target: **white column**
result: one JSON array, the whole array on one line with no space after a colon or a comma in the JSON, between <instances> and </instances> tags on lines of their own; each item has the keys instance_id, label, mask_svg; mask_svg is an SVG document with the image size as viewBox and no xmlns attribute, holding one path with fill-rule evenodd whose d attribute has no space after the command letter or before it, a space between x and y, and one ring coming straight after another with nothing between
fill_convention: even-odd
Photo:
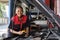
<instances>
[{"instance_id":1,"label":"white column","mask_svg":"<svg viewBox=\"0 0 60 40\"><path fill-rule=\"evenodd\" d=\"M59 15L60 17L60 0L57 0L57 15Z\"/></svg>"}]
</instances>

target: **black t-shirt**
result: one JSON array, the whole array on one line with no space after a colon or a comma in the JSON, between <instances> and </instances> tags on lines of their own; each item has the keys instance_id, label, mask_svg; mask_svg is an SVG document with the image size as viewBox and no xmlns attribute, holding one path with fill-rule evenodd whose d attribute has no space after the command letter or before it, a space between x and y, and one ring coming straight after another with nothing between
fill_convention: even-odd
<instances>
[{"instance_id":1,"label":"black t-shirt","mask_svg":"<svg viewBox=\"0 0 60 40\"><path fill-rule=\"evenodd\" d=\"M29 27L30 23L28 17L26 21L23 25L22 23L22 29L20 28L20 24L15 24L13 20L11 20L9 25L8 28L9 28L8 33L8 37L16 36L20 36L19 35L11 33L10 30L11 29L17 31L23 30L27 28L25 27Z\"/></svg>"},{"instance_id":2,"label":"black t-shirt","mask_svg":"<svg viewBox=\"0 0 60 40\"><path fill-rule=\"evenodd\" d=\"M20 24L16 24L11 20L8 28L11 29L15 30L16 31L20 31L20 29L23 30L27 27L29 27L30 23L28 18L27 17L26 23L22 24L22 29L20 28Z\"/></svg>"},{"instance_id":3,"label":"black t-shirt","mask_svg":"<svg viewBox=\"0 0 60 40\"><path fill-rule=\"evenodd\" d=\"M22 24L22 29L20 28L20 24L13 24L15 23L11 20L8 28L11 29L15 30L16 31L20 31L20 29L23 30L27 28L25 27L29 27L30 23L29 25L29 20L27 20L25 24Z\"/></svg>"}]
</instances>

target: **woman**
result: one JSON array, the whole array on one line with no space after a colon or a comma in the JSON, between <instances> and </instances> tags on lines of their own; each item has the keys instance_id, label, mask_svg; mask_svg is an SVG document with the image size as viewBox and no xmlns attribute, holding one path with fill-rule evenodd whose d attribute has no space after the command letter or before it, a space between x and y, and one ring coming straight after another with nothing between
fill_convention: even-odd
<instances>
[{"instance_id":1,"label":"woman","mask_svg":"<svg viewBox=\"0 0 60 40\"><path fill-rule=\"evenodd\" d=\"M25 32L27 34L26 37L28 34L28 29L29 23L28 19L26 15L23 15L23 8L21 6L17 6L16 8L16 12L14 13L16 13L11 19L11 20L10 24L8 28L9 28L9 35L8 33L9 37L11 37L20 36L24 34Z\"/></svg>"}]
</instances>

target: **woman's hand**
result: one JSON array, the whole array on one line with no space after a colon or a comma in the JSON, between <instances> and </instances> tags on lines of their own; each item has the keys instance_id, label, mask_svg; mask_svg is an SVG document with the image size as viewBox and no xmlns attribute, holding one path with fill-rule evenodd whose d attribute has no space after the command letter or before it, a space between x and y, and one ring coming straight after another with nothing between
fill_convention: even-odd
<instances>
[{"instance_id":1,"label":"woman's hand","mask_svg":"<svg viewBox=\"0 0 60 40\"><path fill-rule=\"evenodd\" d=\"M22 35L23 33L24 32L21 31L17 32L19 35Z\"/></svg>"},{"instance_id":2,"label":"woman's hand","mask_svg":"<svg viewBox=\"0 0 60 40\"><path fill-rule=\"evenodd\" d=\"M24 33L22 31L18 31L18 32L11 29L10 28L10 32L14 34L22 35Z\"/></svg>"}]
</instances>

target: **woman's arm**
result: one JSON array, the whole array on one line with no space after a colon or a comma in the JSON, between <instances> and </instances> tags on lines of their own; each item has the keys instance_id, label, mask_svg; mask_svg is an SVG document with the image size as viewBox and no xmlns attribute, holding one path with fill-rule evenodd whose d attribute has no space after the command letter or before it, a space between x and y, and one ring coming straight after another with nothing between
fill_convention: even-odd
<instances>
[{"instance_id":1,"label":"woman's arm","mask_svg":"<svg viewBox=\"0 0 60 40\"><path fill-rule=\"evenodd\" d=\"M26 33L25 37L28 37L29 33L29 27L26 28Z\"/></svg>"},{"instance_id":2,"label":"woman's arm","mask_svg":"<svg viewBox=\"0 0 60 40\"><path fill-rule=\"evenodd\" d=\"M11 29L10 28L10 32L14 34L22 35L24 33L22 31L18 31L18 32Z\"/></svg>"}]
</instances>

